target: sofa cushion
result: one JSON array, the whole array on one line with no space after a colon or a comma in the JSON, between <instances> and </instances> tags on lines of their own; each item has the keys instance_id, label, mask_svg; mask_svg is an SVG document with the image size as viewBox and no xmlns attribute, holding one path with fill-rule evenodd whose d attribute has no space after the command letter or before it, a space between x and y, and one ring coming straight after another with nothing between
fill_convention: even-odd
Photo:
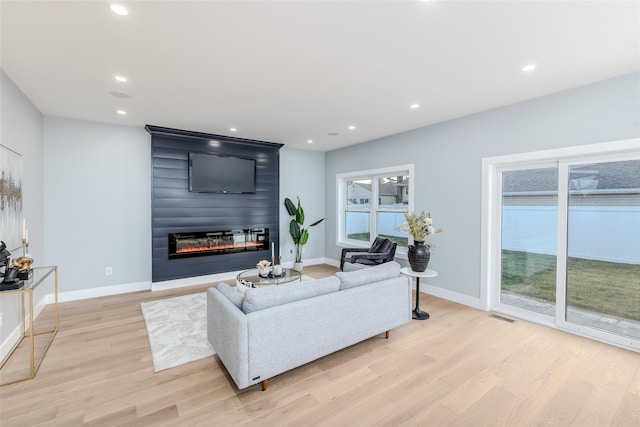
<instances>
[{"instance_id":1,"label":"sofa cushion","mask_svg":"<svg viewBox=\"0 0 640 427\"><path fill-rule=\"evenodd\" d=\"M244 295L235 288L224 282L220 282L216 287L220 293L221 293L235 305L241 310L244 298Z\"/></svg>"},{"instance_id":2,"label":"sofa cushion","mask_svg":"<svg viewBox=\"0 0 640 427\"><path fill-rule=\"evenodd\" d=\"M400 274L400 266L396 261L391 261L386 263L376 266L359 270L346 272L338 272L334 275L341 281L340 290L348 289L366 284L388 279L399 276Z\"/></svg>"},{"instance_id":3,"label":"sofa cushion","mask_svg":"<svg viewBox=\"0 0 640 427\"><path fill-rule=\"evenodd\" d=\"M242 311L248 313L288 303L338 291L341 282L334 276L329 277L317 280L300 282L293 282L280 285L274 285L264 286L257 288L250 288L246 290L242 306Z\"/></svg>"},{"instance_id":4,"label":"sofa cushion","mask_svg":"<svg viewBox=\"0 0 640 427\"><path fill-rule=\"evenodd\" d=\"M343 272L358 271L364 269L370 268L372 266L359 263L355 263L345 262L342 269Z\"/></svg>"}]
</instances>

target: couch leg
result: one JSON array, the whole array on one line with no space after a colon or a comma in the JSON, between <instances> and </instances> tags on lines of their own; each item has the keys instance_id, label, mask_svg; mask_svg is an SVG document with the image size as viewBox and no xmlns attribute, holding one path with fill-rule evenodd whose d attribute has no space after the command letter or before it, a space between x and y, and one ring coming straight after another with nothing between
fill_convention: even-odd
<instances>
[{"instance_id":1,"label":"couch leg","mask_svg":"<svg viewBox=\"0 0 640 427\"><path fill-rule=\"evenodd\" d=\"M388 329L385 334L385 338L388 339L390 336L390 332Z\"/></svg>"},{"instance_id":2,"label":"couch leg","mask_svg":"<svg viewBox=\"0 0 640 427\"><path fill-rule=\"evenodd\" d=\"M267 381L266 379L261 382L262 387L262 391L265 391L267 389L268 385L268 379Z\"/></svg>"}]
</instances>

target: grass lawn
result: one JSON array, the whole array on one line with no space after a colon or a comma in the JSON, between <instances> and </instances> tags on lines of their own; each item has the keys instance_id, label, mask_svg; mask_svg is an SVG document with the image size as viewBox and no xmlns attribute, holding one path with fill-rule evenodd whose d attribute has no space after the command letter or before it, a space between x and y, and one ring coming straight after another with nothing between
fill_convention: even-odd
<instances>
[{"instance_id":1,"label":"grass lawn","mask_svg":"<svg viewBox=\"0 0 640 427\"><path fill-rule=\"evenodd\" d=\"M385 235L379 235L389 239L395 242L400 246L408 246L408 238L404 237ZM371 241L370 240L370 233L354 233L347 236L350 239L359 240L367 242Z\"/></svg>"},{"instance_id":2,"label":"grass lawn","mask_svg":"<svg viewBox=\"0 0 640 427\"><path fill-rule=\"evenodd\" d=\"M617 316L640 322L640 265L590 260L569 257L567 267L567 302L569 306L604 314ZM502 254L502 284L503 290L548 301L555 303L556 260L555 256L505 250Z\"/></svg>"}]
</instances>

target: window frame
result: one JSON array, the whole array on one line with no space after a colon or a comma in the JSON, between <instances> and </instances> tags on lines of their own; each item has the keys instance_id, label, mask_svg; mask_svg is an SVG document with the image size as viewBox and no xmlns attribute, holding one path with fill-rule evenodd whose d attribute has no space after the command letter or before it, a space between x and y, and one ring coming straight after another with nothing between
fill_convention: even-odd
<instances>
[{"instance_id":1,"label":"window frame","mask_svg":"<svg viewBox=\"0 0 640 427\"><path fill-rule=\"evenodd\" d=\"M377 214L380 212L398 212L398 210L380 209L379 178L398 175L405 175L409 176L408 196L408 201L406 209L410 212L414 210L415 177L414 172L414 164L405 164L396 166L374 169L336 174L336 244L340 247L360 247L365 248L370 246L376 236L377 224ZM371 194L369 202L369 208L364 209L348 209L347 196L347 182L360 179L371 179ZM369 223L370 241L366 243L360 240L349 239L346 235L346 212L369 212ZM406 247L398 246L396 253L402 259L406 259Z\"/></svg>"}]
</instances>

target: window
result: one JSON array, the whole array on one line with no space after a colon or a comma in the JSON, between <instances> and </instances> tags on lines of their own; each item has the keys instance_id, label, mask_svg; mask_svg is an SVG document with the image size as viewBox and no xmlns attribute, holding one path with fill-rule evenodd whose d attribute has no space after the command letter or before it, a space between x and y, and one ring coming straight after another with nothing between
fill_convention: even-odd
<instances>
[{"instance_id":1,"label":"window","mask_svg":"<svg viewBox=\"0 0 640 427\"><path fill-rule=\"evenodd\" d=\"M405 165L396 167L337 175L338 210L337 215L338 220L337 243L351 246L368 246L379 235L395 241L401 247L407 247L407 235L396 230L404 220L403 210L413 210L413 204L412 200L413 190L410 184L410 179L413 175L413 165Z\"/></svg>"}]
</instances>

